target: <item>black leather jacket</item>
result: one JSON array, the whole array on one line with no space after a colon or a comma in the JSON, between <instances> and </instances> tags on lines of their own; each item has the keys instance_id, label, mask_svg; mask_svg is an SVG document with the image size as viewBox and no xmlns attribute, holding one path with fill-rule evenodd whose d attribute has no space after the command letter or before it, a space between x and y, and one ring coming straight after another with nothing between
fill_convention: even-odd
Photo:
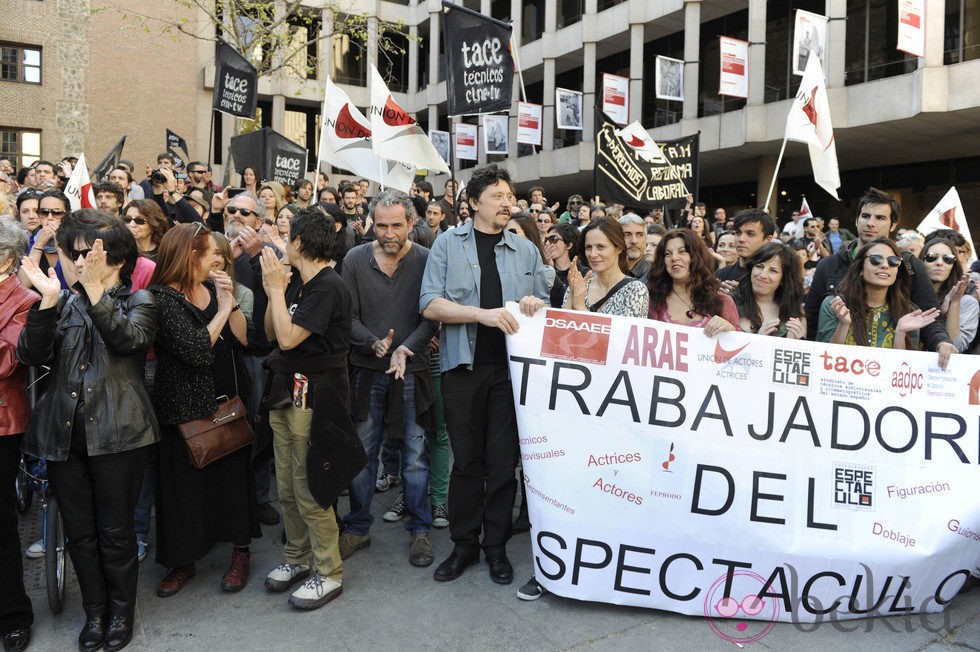
<instances>
[{"instance_id":1,"label":"black leather jacket","mask_svg":"<svg viewBox=\"0 0 980 652\"><path fill-rule=\"evenodd\" d=\"M92 456L128 451L159 441L159 429L144 382L145 353L157 334L157 311L152 295L146 291L131 292L127 286L120 286L91 305L84 290L75 295L63 290L56 307L41 310L38 303L29 312L26 326L19 339L17 353L22 364L51 366L45 394L34 407L21 449L28 454L51 461L63 461L67 459L72 428L79 403L84 402L85 427L88 454Z\"/></svg>"}]
</instances>

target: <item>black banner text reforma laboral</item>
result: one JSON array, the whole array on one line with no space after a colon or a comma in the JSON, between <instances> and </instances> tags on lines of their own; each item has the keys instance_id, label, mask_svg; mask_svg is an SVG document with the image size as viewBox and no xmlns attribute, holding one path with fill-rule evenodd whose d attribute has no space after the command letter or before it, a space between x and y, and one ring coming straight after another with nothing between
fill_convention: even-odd
<instances>
[{"instance_id":1,"label":"black banner text reforma laboral","mask_svg":"<svg viewBox=\"0 0 980 652\"><path fill-rule=\"evenodd\" d=\"M603 113L596 110L599 126L596 136L596 190L605 202L618 202L635 209L651 210L655 208L684 208L686 194L697 195L698 171L699 134L659 144L667 163L651 162L640 156L635 148L616 133L620 128Z\"/></svg>"},{"instance_id":2,"label":"black banner text reforma laboral","mask_svg":"<svg viewBox=\"0 0 980 652\"><path fill-rule=\"evenodd\" d=\"M219 39L215 67L213 109L235 116L253 119L256 111L258 75L256 69L229 44Z\"/></svg>"},{"instance_id":3,"label":"black banner text reforma laboral","mask_svg":"<svg viewBox=\"0 0 980 652\"><path fill-rule=\"evenodd\" d=\"M514 62L510 46L512 27L497 20L447 2L442 3L447 10L443 17L443 34L447 63L447 90L448 112L450 116L509 111L512 101Z\"/></svg>"}]
</instances>

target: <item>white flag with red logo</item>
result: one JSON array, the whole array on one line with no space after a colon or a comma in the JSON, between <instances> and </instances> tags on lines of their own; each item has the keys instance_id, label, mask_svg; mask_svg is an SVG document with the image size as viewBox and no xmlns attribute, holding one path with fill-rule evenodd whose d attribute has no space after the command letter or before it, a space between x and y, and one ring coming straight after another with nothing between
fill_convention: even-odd
<instances>
[{"instance_id":1,"label":"white flag with red logo","mask_svg":"<svg viewBox=\"0 0 980 652\"><path fill-rule=\"evenodd\" d=\"M68 197L72 212L81 208L96 208L95 198L92 190L90 177L86 165L84 154L79 154L78 160L64 188L64 194Z\"/></svg>"},{"instance_id":2,"label":"white flag with red logo","mask_svg":"<svg viewBox=\"0 0 980 652\"><path fill-rule=\"evenodd\" d=\"M799 213L801 218L811 217L812 213L805 197L803 197Z\"/></svg>"},{"instance_id":3,"label":"white flag with red logo","mask_svg":"<svg viewBox=\"0 0 980 652\"><path fill-rule=\"evenodd\" d=\"M395 161L380 159L374 153L371 142L371 124L344 92L328 78L325 89L318 153L318 162L325 162L386 186L406 192L410 190L415 174L414 168Z\"/></svg>"},{"instance_id":4,"label":"white flag with red logo","mask_svg":"<svg viewBox=\"0 0 980 652\"><path fill-rule=\"evenodd\" d=\"M371 64L371 105L369 111L372 133L372 145L375 155L381 158L400 162L437 173L451 174L449 168L428 137L411 116L397 104L376 67Z\"/></svg>"},{"instance_id":5,"label":"white flag with red logo","mask_svg":"<svg viewBox=\"0 0 980 652\"><path fill-rule=\"evenodd\" d=\"M977 256L974 250L973 241L961 201L954 185L915 229L923 236L940 229L952 229L957 231L971 244L971 253L970 262L977 261Z\"/></svg>"},{"instance_id":6,"label":"white flag with red logo","mask_svg":"<svg viewBox=\"0 0 980 652\"><path fill-rule=\"evenodd\" d=\"M806 143L808 146L815 182L838 200L837 189L841 186L836 149L824 74L819 59L811 52L795 99L787 119L785 139Z\"/></svg>"},{"instance_id":7,"label":"white flag with red logo","mask_svg":"<svg viewBox=\"0 0 980 652\"><path fill-rule=\"evenodd\" d=\"M623 139L627 144L634 149L639 157L648 162L661 165L670 165L659 146L637 120L624 127L616 131L616 135Z\"/></svg>"}]
</instances>

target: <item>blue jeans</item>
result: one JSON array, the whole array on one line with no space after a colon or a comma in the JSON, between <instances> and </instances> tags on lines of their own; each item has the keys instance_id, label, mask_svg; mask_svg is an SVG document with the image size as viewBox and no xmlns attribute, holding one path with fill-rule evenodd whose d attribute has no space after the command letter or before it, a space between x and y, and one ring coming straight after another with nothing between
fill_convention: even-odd
<instances>
[{"instance_id":1,"label":"blue jeans","mask_svg":"<svg viewBox=\"0 0 980 652\"><path fill-rule=\"evenodd\" d=\"M378 466L378 454L385 433L388 394L395 385L394 379L384 373L359 370L354 382L354 396L358 397L360 384L373 376L367 417L365 421L356 423L358 434L367 453L368 463L350 484L350 512L344 517L345 531L362 536L367 534L373 521L370 511L375 488ZM405 528L414 534L428 532L432 524L431 509L428 498L428 456L426 450L426 433L416 422L415 393L415 377L408 373L403 384L404 427L403 437L400 441L402 487L408 518Z\"/></svg>"}]
</instances>

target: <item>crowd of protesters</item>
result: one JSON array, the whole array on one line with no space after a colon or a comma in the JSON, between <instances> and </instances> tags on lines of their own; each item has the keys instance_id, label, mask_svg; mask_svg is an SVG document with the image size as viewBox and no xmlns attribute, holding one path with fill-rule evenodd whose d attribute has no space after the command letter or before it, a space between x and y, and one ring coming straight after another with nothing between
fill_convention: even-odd
<instances>
[{"instance_id":1,"label":"crowd of protesters","mask_svg":"<svg viewBox=\"0 0 980 652\"><path fill-rule=\"evenodd\" d=\"M505 547L514 532L529 529L525 498L516 521L518 434L504 338L519 328L506 303L514 300L528 316L547 306L649 319L702 328L708 337L734 329L768 336L936 352L943 367L952 353L977 352L978 286L968 264L973 246L954 230L896 236L901 207L892 195L871 187L859 198L853 233L838 221L794 215L782 230L763 209L727 212L690 201L675 217L659 208L645 215L573 194L562 209L537 186L519 200L507 172L493 165L477 168L464 189L448 181L440 198L429 182L417 179L410 194L384 189L371 198L368 180L331 187L325 175L289 188L244 169L238 188L218 188L207 165L193 160L180 172L164 153L137 183L133 164L123 161L92 189L98 208L73 210L62 191L74 161L40 162L17 173L0 159L0 586L0 625L6 651L27 647L34 615L23 585L23 556L14 509L13 482L22 453L46 461L49 482L63 514L67 548L78 578L86 620L77 642L81 650L122 649L132 638L139 565L151 547L161 568L158 597L175 596L196 574L196 564L218 547L231 557L219 587L228 592L242 590L250 576L250 542L266 527L284 521L282 563L266 572L265 587L299 609L317 609L343 593L343 560L370 545L373 495L399 486L400 494L382 519L405 522L409 563L422 568L434 563L430 529L449 527L454 551L434 570L437 581L453 581L484 556L492 582L510 584L514 573ZM202 467L189 458L180 427L210 416L230 396L242 399L254 434L252 444ZM338 483L346 459L334 452L327 465L318 456L345 437L359 439L366 456ZM27 368L45 369L41 399L32 407L27 400ZM545 591L532 577L517 594L530 601ZM274 474L281 515L269 501ZM339 512L338 495L349 495L349 512ZM26 549L27 557L44 556L37 542Z\"/></svg>"}]
</instances>

